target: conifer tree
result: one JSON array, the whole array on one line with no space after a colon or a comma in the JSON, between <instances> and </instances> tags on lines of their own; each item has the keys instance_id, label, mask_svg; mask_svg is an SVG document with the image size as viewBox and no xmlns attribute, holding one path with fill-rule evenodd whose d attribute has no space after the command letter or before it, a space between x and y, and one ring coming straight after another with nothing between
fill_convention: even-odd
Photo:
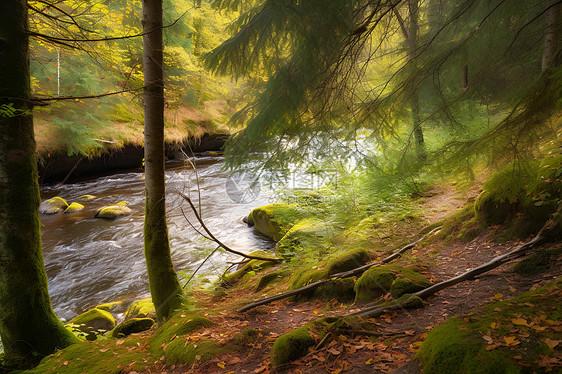
<instances>
[{"instance_id":1,"label":"conifer tree","mask_svg":"<svg viewBox=\"0 0 562 374\"><path fill-rule=\"evenodd\" d=\"M65 328L52 310L47 287L47 279L43 263L40 234L39 206L40 202L33 125L29 70L27 4L26 0L0 2L0 89L0 315L0 334L8 365L27 366L35 363L42 357L76 342L77 338Z\"/></svg>"},{"instance_id":2,"label":"conifer tree","mask_svg":"<svg viewBox=\"0 0 562 374\"><path fill-rule=\"evenodd\" d=\"M145 91L144 96L145 172L146 199L145 206L144 244L150 289L158 320L162 321L167 319L177 309L181 306L183 293L173 267L171 258L166 217L165 190L164 143L164 85L163 64L162 17L162 0L143 0L143 64Z\"/></svg>"}]
</instances>

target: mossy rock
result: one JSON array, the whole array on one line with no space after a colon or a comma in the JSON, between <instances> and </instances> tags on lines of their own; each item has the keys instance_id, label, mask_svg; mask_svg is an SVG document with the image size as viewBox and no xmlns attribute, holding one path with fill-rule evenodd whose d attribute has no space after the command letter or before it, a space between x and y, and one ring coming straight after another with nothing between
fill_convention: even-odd
<instances>
[{"instance_id":1,"label":"mossy rock","mask_svg":"<svg viewBox=\"0 0 562 374\"><path fill-rule=\"evenodd\" d=\"M109 312L95 308L77 316L69 322L73 329L80 331L86 334L86 340L95 340L97 335L102 334L113 329L115 326L115 319Z\"/></svg>"},{"instance_id":2,"label":"mossy rock","mask_svg":"<svg viewBox=\"0 0 562 374\"><path fill-rule=\"evenodd\" d=\"M266 269L276 265L279 258L268 253L260 250L261 251L255 251L250 253L250 255L263 257L270 258L276 261L269 261L252 259L245 264L239 269L235 272L224 275L222 281L221 286L226 287L233 285L246 275L251 272L258 272Z\"/></svg>"},{"instance_id":3,"label":"mossy rock","mask_svg":"<svg viewBox=\"0 0 562 374\"><path fill-rule=\"evenodd\" d=\"M557 209L558 203L562 197L562 167L562 155L555 155L527 162L523 165L510 164L505 166L503 170L497 173L484 184L483 191L475 202L476 217L481 227L499 224L505 224L509 227L505 236L510 237L526 238L531 235L535 235L549 218ZM556 240L562 238L562 222L561 228L551 232L556 236L550 240Z\"/></svg>"},{"instance_id":4,"label":"mossy rock","mask_svg":"<svg viewBox=\"0 0 562 374\"><path fill-rule=\"evenodd\" d=\"M562 305L559 301L562 296L562 277L558 277L556 281L533 291L529 291L513 299L493 303L472 311L469 315L463 318L452 318L443 324L431 330L416 355L425 373L519 373L548 372L547 367L540 367L540 362L547 362L551 356L556 356L557 351L546 344L547 339L554 340L562 340L562 334L556 326L558 321L562 318ZM511 339L515 344L508 344L506 339ZM482 335L487 335L486 341Z\"/></svg>"},{"instance_id":5,"label":"mossy rock","mask_svg":"<svg viewBox=\"0 0 562 374\"><path fill-rule=\"evenodd\" d=\"M157 330L150 343L151 352L156 356L160 357L163 353L163 349L173 338L188 334L199 329L212 326L213 324L209 319L199 316L189 316L181 314L176 314Z\"/></svg>"},{"instance_id":6,"label":"mossy rock","mask_svg":"<svg viewBox=\"0 0 562 374\"><path fill-rule=\"evenodd\" d=\"M331 255L319 269L302 269L295 272L290 281L290 288L295 289L300 288L320 280L325 279L334 274L351 270L367 263L369 259L369 254L364 248L358 248ZM299 298L319 298L323 299L330 298L335 298L341 301L348 301L353 298L354 294L352 281L346 280L339 280L322 286L315 290L300 295Z\"/></svg>"},{"instance_id":7,"label":"mossy rock","mask_svg":"<svg viewBox=\"0 0 562 374\"><path fill-rule=\"evenodd\" d=\"M78 198L85 201L88 201L96 199L97 197L93 195L85 194L87 195L83 195Z\"/></svg>"},{"instance_id":8,"label":"mossy rock","mask_svg":"<svg viewBox=\"0 0 562 374\"><path fill-rule=\"evenodd\" d=\"M289 275L289 272L285 270L280 270L282 271L275 271L265 275L261 277L259 281L255 291L258 292L262 290L273 283L274 283L280 280Z\"/></svg>"},{"instance_id":9,"label":"mossy rock","mask_svg":"<svg viewBox=\"0 0 562 374\"><path fill-rule=\"evenodd\" d=\"M540 248L534 252L531 256L519 262L514 265L514 272L523 275L534 275L542 273L550 269L555 262L555 259L559 257L562 253L562 246L558 246L560 247L547 249Z\"/></svg>"},{"instance_id":10,"label":"mossy rock","mask_svg":"<svg viewBox=\"0 0 562 374\"><path fill-rule=\"evenodd\" d=\"M297 221L303 218L304 214L293 204L276 203L256 208L251 211L247 219L248 225L253 226L255 230L275 241L279 241L293 225Z\"/></svg>"},{"instance_id":11,"label":"mossy rock","mask_svg":"<svg viewBox=\"0 0 562 374\"><path fill-rule=\"evenodd\" d=\"M355 284L355 298L359 301L363 301L375 299L389 292L396 298L408 293L416 292L429 286L432 284L429 280L419 273L416 267L404 267L397 265L386 265L382 266L376 266L369 269L359 278Z\"/></svg>"},{"instance_id":12,"label":"mossy rock","mask_svg":"<svg viewBox=\"0 0 562 374\"><path fill-rule=\"evenodd\" d=\"M124 302L122 301L114 301L116 302L111 302L98 305L94 308L110 312L111 312L116 308Z\"/></svg>"},{"instance_id":13,"label":"mossy rock","mask_svg":"<svg viewBox=\"0 0 562 374\"><path fill-rule=\"evenodd\" d=\"M53 214L58 213L65 210L69 205L68 204L63 198L56 196L41 203L40 207L39 208L40 213L47 214Z\"/></svg>"},{"instance_id":14,"label":"mossy rock","mask_svg":"<svg viewBox=\"0 0 562 374\"><path fill-rule=\"evenodd\" d=\"M147 298L134 301L127 309L125 313L125 320L132 318L156 318L156 313L154 305L151 298Z\"/></svg>"},{"instance_id":15,"label":"mossy rock","mask_svg":"<svg viewBox=\"0 0 562 374\"><path fill-rule=\"evenodd\" d=\"M95 216L96 218L115 219L122 216L128 215L132 213L132 210L126 206L114 205L110 205L112 206L107 206L102 208L97 212Z\"/></svg>"},{"instance_id":16,"label":"mossy rock","mask_svg":"<svg viewBox=\"0 0 562 374\"><path fill-rule=\"evenodd\" d=\"M191 364L196 362L203 362L213 358L224 351L224 348L214 341L206 340L201 340L190 344L187 339L180 338L176 338L167 345L164 350L167 365L186 364Z\"/></svg>"},{"instance_id":17,"label":"mossy rock","mask_svg":"<svg viewBox=\"0 0 562 374\"><path fill-rule=\"evenodd\" d=\"M287 364L307 354L309 348L315 346L315 340L309 333L309 327L305 325L277 338L273 346L271 353L271 363L274 368L281 365Z\"/></svg>"},{"instance_id":18,"label":"mossy rock","mask_svg":"<svg viewBox=\"0 0 562 374\"><path fill-rule=\"evenodd\" d=\"M126 320L114 328L111 334L113 338L118 338L127 336L131 334L145 331L150 329L154 325L155 321L150 318L132 318L127 320Z\"/></svg>"},{"instance_id":19,"label":"mossy rock","mask_svg":"<svg viewBox=\"0 0 562 374\"><path fill-rule=\"evenodd\" d=\"M129 203L125 201L122 201L115 204L117 206L128 206L129 204Z\"/></svg>"},{"instance_id":20,"label":"mossy rock","mask_svg":"<svg viewBox=\"0 0 562 374\"><path fill-rule=\"evenodd\" d=\"M324 222L311 218L307 218L296 222L279 241L276 247L276 251L279 256L285 257L289 257L302 250L308 248L320 247L325 238L332 234L332 230Z\"/></svg>"},{"instance_id":21,"label":"mossy rock","mask_svg":"<svg viewBox=\"0 0 562 374\"><path fill-rule=\"evenodd\" d=\"M64 213L71 213L77 211L83 210L84 209L84 205L74 202L73 201L64 211Z\"/></svg>"}]
</instances>

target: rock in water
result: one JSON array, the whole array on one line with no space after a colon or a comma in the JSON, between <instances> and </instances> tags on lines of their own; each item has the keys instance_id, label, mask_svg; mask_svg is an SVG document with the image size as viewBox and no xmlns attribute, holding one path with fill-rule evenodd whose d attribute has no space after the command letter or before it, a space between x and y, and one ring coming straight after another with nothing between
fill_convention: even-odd
<instances>
[{"instance_id":1,"label":"rock in water","mask_svg":"<svg viewBox=\"0 0 562 374\"><path fill-rule=\"evenodd\" d=\"M39 209L40 213L47 214L53 214L58 213L64 210L69 206L67 202L65 200L60 197L56 196L43 202L40 206Z\"/></svg>"},{"instance_id":2,"label":"rock in water","mask_svg":"<svg viewBox=\"0 0 562 374\"><path fill-rule=\"evenodd\" d=\"M122 216L130 214L132 211L131 209L125 206L117 205L110 205L112 206L107 206L102 208L96 213L95 217L98 218L114 219Z\"/></svg>"},{"instance_id":3,"label":"rock in water","mask_svg":"<svg viewBox=\"0 0 562 374\"><path fill-rule=\"evenodd\" d=\"M84 205L74 202L73 201L64 211L64 213L70 213L84 209Z\"/></svg>"}]
</instances>

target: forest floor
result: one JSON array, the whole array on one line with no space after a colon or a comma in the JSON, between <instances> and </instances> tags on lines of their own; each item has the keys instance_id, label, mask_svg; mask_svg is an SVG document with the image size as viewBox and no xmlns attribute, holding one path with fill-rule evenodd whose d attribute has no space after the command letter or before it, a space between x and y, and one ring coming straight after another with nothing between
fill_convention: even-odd
<instances>
[{"instance_id":1,"label":"forest floor","mask_svg":"<svg viewBox=\"0 0 562 374\"><path fill-rule=\"evenodd\" d=\"M534 289L562 275L562 256L558 256L554 265L539 276L523 276L512 271L512 264L506 264L474 280L465 282L444 290L425 302L423 308L386 313L375 320L371 320L377 331L360 332L356 334L333 336L319 342L307 355L279 370L290 373L417 373L419 369L412 359L429 331L451 317L465 315L472 309L491 302L512 298L530 289ZM217 337L227 343L230 338L247 329L254 329L258 332L253 341L248 342L244 349L219 356L202 363L168 366L162 363L146 368L142 373L271 373L270 354L273 344L277 337L320 317L348 315L360 310L366 303L341 303L334 299L297 302L284 300L258 307L245 313L238 313L234 310L241 305L240 301L249 299L248 290L234 288L224 297L213 297L206 294L198 295L201 305L211 305L213 310L222 310L217 314L206 315L215 325L191 335L192 341ZM416 246L411 255L423 258L433 257L431 266L425 270L433 280L443 280L460 274L512 249L520 242L496 242L493 228L469 242L449 242L435 241L428 245ZM450 213L460 208L467 200L476 197L477 188L461 194L450 186L434 186L423 195L424 219L429 223L437 222ZM430 255L437 252L437 256Z\"/></svg>"},{"instance_id":2,"label":"forest floor","mask_svg":"<svg viewBox=\"0 0 562 374\"><path fill-rule=\"evenodd\" d=\"M266 293L253 291L255 284L248 286L235 286L220 293L198 292L191 295L196 301L197 314L212 320L213 325L183 336L186 345L211 340L225 347L234 347L207 360L196 360L194 364L166 364L166 355L159 358L151 354L150 341L155 333L154 329L106 344L102 341L97 342L88 355L95 359L95 351L106 352L115 349L113 355L117 356L119 347L127 346L127 351L138 353L130 359L123 358L112 372L140 374L157 373L270 373L275 372L298 373L421 373L414 356L432 329L452 317L466 318L473 309L490 303L509 299L553 281L562 276L562 257L559 253L549 269L537 275L522 275L513 271L513 263L507 263L474 279L443 290L424 301L423 308L387 312L379 317L367 319L371 327L367 330L348 331L345 335L330 332L323 338L314 335L315 343L305 356L281 367L272 368L271 355L273 344L278 337L321 317L350 315L365 307L368 303L320 299L299 302L287 299L260 306L244 313L235 312L239 307L258 299L288 290L288 284L277 285ZM458 275L512 249L522 242L498 240L497 226L483 231L471 241L445 240L434 237L418 244L404 256L410 259L422 259L422 273L433 281L441 281ZM419 201L424 213L423 224L434 224L460 208L468 201L473 201L479 191L478 187L461 193L451 186L436 186L426 191ZM562 365L562 357L559 352L544 361L545 372ZM61 355L52 360L57 366L43 372L64 372L60 369L73 365ZM411 243L419 238L419 234L413 231L407 234ZM484 339L492 339L486 331L480 331ZM556 320L555 327L559 333L562 323ZM545 246L549 248L561 248L558 243ZM548 340L554 348L560 340ZM127 339L133 338L134 345L128 346ZM488 342L490 349L501 346ZM146 363L140 367L136 366L140 359ZM75 373L90 372L83 369L76 369ZM513 345L513 340L505 340L508 346Z\"/></svg>"}]
</instances>

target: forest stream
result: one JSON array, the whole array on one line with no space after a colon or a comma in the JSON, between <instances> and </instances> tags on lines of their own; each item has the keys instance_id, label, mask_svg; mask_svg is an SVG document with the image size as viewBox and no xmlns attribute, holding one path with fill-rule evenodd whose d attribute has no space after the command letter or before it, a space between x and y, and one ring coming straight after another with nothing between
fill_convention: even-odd
<instances>
[{"instance_id":1,"label":"forest stream","mask_svg":"<svg viewBox=\"0 0 562 374\"><path fill-rule=\"evenodd\" d=\"M78 201L86 206L84 210L66 214L41 215L43 253L53 308L59 317L68 319L100 303L124 299L131 300L149 296L147 275L143 251L144 184L143 173L136 171L111 175L78 183L59 186L44 186L41 190L42 199L59 196L70 202ZM222 158L203 157L196 160L201 196L201 208L204 221L215 236L234 249L247 253L260 249L272 249L273 243L258 235L241 220L251 209L268 203L268 195L263 192L253 201L246 203L235 203L229 197L225 188L228 174L222 171ZM181 163L167 164L167 207L169 234L173 261L177 272L184 277L189 276L215 247L211 242L201 237L186 221L182 209L194 225L196 220L188 205L176 191L181 191L197 202L197 179L193 170ZM217 251L198 273L211 280L215 279L226 269L226 262L241 259L222 251ZM134 214L113 220L93 218L99 208L121 201L127 201ZM79 197L86 194L95 195L96 199L80 202ZM182 285L187 281L181 278Z\"/></svg>"}]
</instances>

